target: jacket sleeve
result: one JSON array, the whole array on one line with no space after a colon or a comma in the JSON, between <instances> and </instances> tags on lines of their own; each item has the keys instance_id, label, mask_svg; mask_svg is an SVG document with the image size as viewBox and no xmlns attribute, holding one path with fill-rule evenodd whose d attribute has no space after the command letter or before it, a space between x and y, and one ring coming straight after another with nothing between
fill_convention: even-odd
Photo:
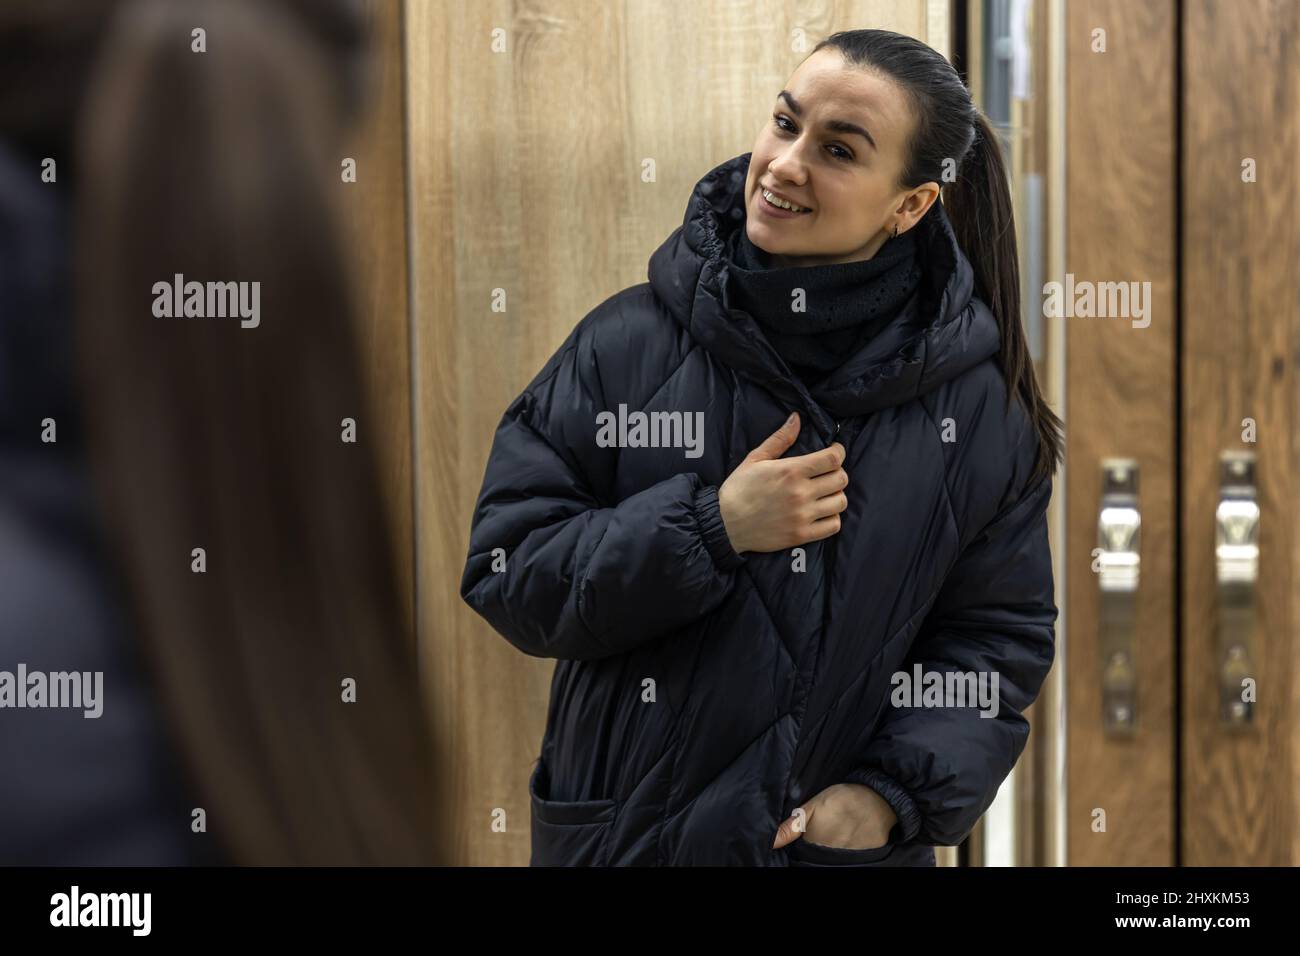
<instances>
[{"instance_id":1,"label":"jacket sleeve","mask_svg":"<svg viewBox=\"0 0 1300 956\"><path fill-rule=\"evenodd\" d=\"M875 789L892 807L898 818L889 842L918 841L930 845L956 845L962 841L989 806L1026 745L1030 726L1021 713L1034 701L1054 659L1054 623L1057 616L1046 517L1053 479L1049 475L997 517L968 545L947 578L904 664L909 676L918 662L923 672L972 672L998 678L995 716L983 715L980 705L921 707L890 705L863 758L846 779Z\"/></svg>"},{"instance_id":2,"label":"jacket sleeve","mask_svg":"<svg viewBox=\"0 0 1300 956\"><path fill-rule=\"evenodd\" d=\"M532 656L565 659L595 659L623 653L705 615L724 601L745 558L732 550L719 509L717 488L692 471L675 474L619 501L607 500L617 456L629 451L595 446L596 416L606 408L593 349L576 342L557 353L538 376L506 410L496 430L471 525L469 552L460 587L461 597L515 647Z\"/></svg>"}]
</instances>

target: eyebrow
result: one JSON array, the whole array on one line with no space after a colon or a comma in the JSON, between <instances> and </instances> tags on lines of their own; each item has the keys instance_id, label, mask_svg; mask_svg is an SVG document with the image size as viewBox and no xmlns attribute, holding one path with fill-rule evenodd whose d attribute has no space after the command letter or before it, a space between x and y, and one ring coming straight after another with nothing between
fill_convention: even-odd
<instances>
[{"instance_id":1,"label":"eyebrow","mask_svg":"<svg viewBox=\"0 0 1300 956\"><path fill-rule=\"evenodd\" d=\"M876 143L868 131L859 125L843 120L828 120L824 125L829 129L837 132L850 133L855 133L865 138L873 148L878 150ZM783 89L777 98L784 98L796 116L802 116L803 111L801 107L789 91Z\"/></svg>"}]
</instances>

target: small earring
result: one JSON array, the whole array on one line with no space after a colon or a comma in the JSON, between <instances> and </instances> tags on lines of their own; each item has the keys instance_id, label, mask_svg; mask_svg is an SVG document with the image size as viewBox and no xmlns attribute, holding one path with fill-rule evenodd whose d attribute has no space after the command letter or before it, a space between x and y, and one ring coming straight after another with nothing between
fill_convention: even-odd
<instances>
[{"instance_id":1,"label":"small earring","mask_svg":"<svg viewBox=\"0 0 1300 956\"><path fill-rule=\"evenodd\" d=\"M899 224L895 223L891 235L891 239L898 239L898 225Z\"/></svg>"}]
</instances>

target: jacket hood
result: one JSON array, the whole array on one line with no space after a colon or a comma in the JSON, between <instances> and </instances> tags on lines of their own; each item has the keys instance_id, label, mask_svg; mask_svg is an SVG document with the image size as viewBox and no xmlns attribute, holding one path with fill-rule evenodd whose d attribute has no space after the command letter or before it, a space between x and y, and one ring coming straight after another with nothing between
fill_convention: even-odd
<instances>
[{"instance_id":1,"label":"jacket hood","mask_svg":"<svg viewBox=\"0 0 1300 956\"><path fill-rule=\"evenodd\" d=\"M675 319L703 347L723 363L760 384L784 401L804 407L826 434L834 431L832 419L859 415L906 402L954 378L998 352L1001 336L988 306L973 296L974 277L971 265L960 248L941 202L935 202L916 227L923 277L919 291L897 317L830 376L810 390L786 366L749 313L732 306L728 287L729 263L726 251L729 234L745 225L744 189L751 153L746 152L715 167L697 183L688 202L683 222L650 257L648 274L651 287Z\"/></svg>"}]
</instances>

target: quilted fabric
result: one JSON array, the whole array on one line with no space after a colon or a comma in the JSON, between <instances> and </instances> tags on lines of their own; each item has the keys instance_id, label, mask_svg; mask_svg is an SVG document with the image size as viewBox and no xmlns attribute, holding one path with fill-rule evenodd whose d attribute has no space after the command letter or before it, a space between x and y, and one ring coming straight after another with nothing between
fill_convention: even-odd
<instances>
[{"instance_id":1,"label":"quilted fabric","mask_svg":"<svg viewBox=\"0 0 1300 956\"><path fill-rule=\"evenodd\" d=\"M649 259L648 281L612 295L586 315L499 420L474 514L460 595L507 640L526 654L556 659L544 738L530 778L532 865L934 865L933 845L958 844L976 823L1023 750L1029 729L1022 712L1034 700L1053 660L1056 609L1045 516L1052 478L1028 485L1037 450L1036 431L1018 401L1007 406L996 319L973 291L973 274L938 201L916 226L926 274L913 304L811 392L782 362L748 314L729 304L724 244L730 230L743 227L747 152L712 169L692 191L683 221ZM801 412L802 429L789 457L844 443L848 507L838 534L791 551L735 553L719 513L717 489L743 458L793 412ZM840 781L871 785L893 806L899 820L884 848L861 850L816 846L803 839L773 850L777 826L801 803ZM679 447L611 447L597 438L599 414L676 411L704 424L696 456ZM998 711L891 699L893 674L925 671L997 674Z\"/></svg>"}]
</instances>

